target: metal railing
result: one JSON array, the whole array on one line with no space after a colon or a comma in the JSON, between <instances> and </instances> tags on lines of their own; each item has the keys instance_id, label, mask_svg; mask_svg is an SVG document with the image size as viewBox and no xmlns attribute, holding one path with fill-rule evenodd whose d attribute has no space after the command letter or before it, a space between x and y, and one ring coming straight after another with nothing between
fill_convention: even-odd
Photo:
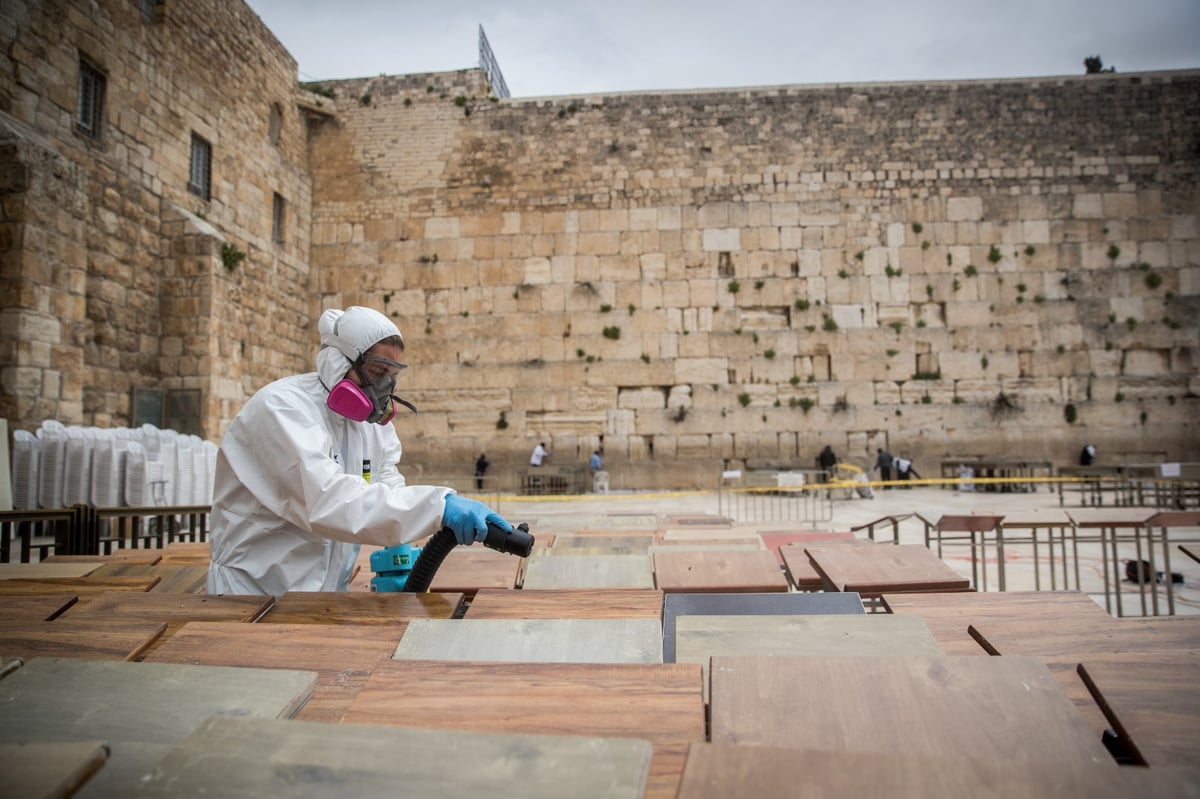
<instances>
[{"instance_id":1,"label":"metal railing","mask_svg":"<svg viewBox=\"0 0 1200 799\"><path fill-rule=\"evenodd\" d=\"M744 473L735 478L724 480L718 492L718 514L740 522L788 522L817 523L829 521L832 517L833 492L844 490L840 484L836 488L828 482L826 472L811 470L798 470L788 472L766 471Z\"/></svg>"},{"instance_id":2,"label":"metal railing","mask_svg":"<svg viewBox=\"0 0 1200 799\"><path fill-rule=\"evenodd\" d=\"M208 517L211 506L166 506L98 508L84 504L63 509L0 511L0 562L30 562L43 559L52 554L73 555L92 555L109 554L120 548L159 548L177 541L206 541L208 537Z\"/></svg>"},{"instance_id":3,"label":"metal railing","mask_svg":"<svg viewBox=\"0 0 1200 799\"><path fill-rule=\"evenodd\" d=\"M496 97L501 98L509 98L510 94L498 63L488 41L482 25L479 24L479 52L480 66L484 71L490 86Z\"/></svg>"}]
</instances>

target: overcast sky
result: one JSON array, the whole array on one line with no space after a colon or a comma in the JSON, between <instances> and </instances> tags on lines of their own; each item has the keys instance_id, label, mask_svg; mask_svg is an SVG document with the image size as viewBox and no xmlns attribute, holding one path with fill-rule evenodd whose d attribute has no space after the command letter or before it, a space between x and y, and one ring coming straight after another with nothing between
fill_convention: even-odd
<instances>
[{"instance_id":1,"label":"overcast sky","mask_svg":"<svg viewBox=\"0 0 1200 799\"><path fill-rule=\"evenodd\" d=\"M745 0L247 0L249 4L296 59L302 81L445 71L479 66L477 27L482 24L512 96L520 97L795 84L1021 77L1084 74L1083 58L1096 54L1120 72L1200 67L1200 0Z\"/></svg>"}]
</instances>

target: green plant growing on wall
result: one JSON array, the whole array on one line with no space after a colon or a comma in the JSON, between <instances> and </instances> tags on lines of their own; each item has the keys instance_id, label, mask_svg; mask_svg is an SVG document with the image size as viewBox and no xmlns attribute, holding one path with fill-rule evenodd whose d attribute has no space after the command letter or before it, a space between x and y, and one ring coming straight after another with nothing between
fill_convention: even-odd
<instances>
[{"instance_id":1,"label":"green plant growing on wall","mask_svg":"<svg viewBox=\"0 0 1200 799\"><path fill-rule=\"evenodd\" d=\"M1144 283L1148 289L1154 290L1160 287L1163 281L1162 275L1154 271L1147 271L1144 277Z\"/></svg>"},{"instance_id":2,"label":"green plant growing on wall","mask_svg":"<svg viewBox=\"0 0 1200 799\"><path fill-rule=\"evenodd\" d=\"M923 240L921 244L921 250L928 250L932 243L928 240Z\"/></svg>"},{"instance_id":3,"label":"green plant growing on wall","mask_svg":"<svg viewBox=\"0 0 1200 799\"><path fill-rule=\"evenodd\" d=\"M641 356L641 360L645 363L649 364L651 360L650 356L647 354L643 353Z\"/></svg>"},{"instance_id":4,"label":"green plant growing on wall","mask_svg":"<svg viewBox=\"0 0 1200 799\"><path fill-rule=\"evenodd\" d=\"M795 302L795 307L797 310L804 311L808 310L810 308L810 304L809 300L805 299L797 299Z\"/></svg>"},{"instance_id":5,"label":"green plant growing on wall","mask_svg":"<svg viewBox=\"0 0 1200 799\"><path fill-rule=\"evenodd\" d=\"M755 290L761 290L764 286L766 281L759 279L755 281Z\"/></svg>"},{"instance_id":6,"label":"green plant growing on wall","mask_svg":"<svg viewBox=\"0 0 1200 799\"><path fill-rule=\"evenodd\" d=\"M1025 247L1024 252L1025 255L1030 257L1034 255L1037 249L1031 244Z\"/></svg>"},{"instance_id":7,"label":"green plant growing on wall","mask_svg":"<svg viewBox=\"0 0 1200 799\"><path fill-rule=\"evenodd\" d=\"M636 308L635 304L630 303L627 307L628 314L631 316L635 314Z\"/></svg>"},{"instance_id":8,"label":"green plant growing on wall","mask_svg":"<svg viewBox=\"0 0 1200 799\"><path fill-rule=\"evenodd\" d=\"M816 332L815 331L817 326L809 324L811 325L805 325L805 330L810 333Z\"/></svg>"},{"instance_id":9,"label":"green plant growing on wall","mask_svg":"<svg viewBox=\"0 0 1200 799\"><path fill-rule=\"evenodd\" d=\"M234 271L247 257L245 252L241 250L234 244L230 242L223 242L220 248L220 255L222 263L228 271Z\"/></svg>"},{"instance_id":10,"label":"green plant growing on wall","mask_svg":"<svg viewBox=\"0 0 1200 799\"><path fill-rule=\"evenodd\" d=\"M914 233L919 234L923 231L923 227L921 223L917 222L912 222L912 229Z\"/></svg>"},{"instance_id":11,"label":"green plant growing on wall","mask_svg":"<svg viewBox=\"0 0 1200 799\"><path fill-rule=\"evenodd\" d=\"M952 290L955 292L959 291L961 286L960 282L957 277L952 280Z\"/></svg>"},{"instance_id":12,"label":"green plant growing on wall","mask_svg":"<svg viewBox=\"0 0 1200 799\"><path fill-rule=\"evenodd\" d=\"M923 319L918 319L916 323L916 327L921 328L926 328L927 324L926 320L922 318Z\"/></svg>"},{"instance_id":13,"label":"green plant growing on wall","mask_svg":"<svg viewBox=\"0 0 1200 799\"><path fill-rule=\"evenodd\" d=\"M999 262L1003 257L997 246L993 244L990 247L987 258L992 264Z\"/></svg>"},{"instance_id":14,"label":"green plant growing on wall","mask_svg":"<svg viewBox=\"0 0 1200 799\"><path fill-rule=\"evenodd\" d=\"M496 428L499 430L503 430L508 428L509 424L506 417L506 411L499 411L499 418L496 424Z\"/></svg>"},{"instance_id":15,"label":"green plant growing on wall","mask_svg":"<svg viewBox=\"0 0 1200 799\"><path fill-rule=\"evenodd\" d=\"M612 308L611 304L602 304L599 309L601 313L607 313L611 312Z\"/></svg>"},{"instance_id":16,"label":"green plant growing on wall","mask_svg":"<svg viewBox=\"0 0 1200 799\"><path fill-rule=\"evenodd\" d=\"M1015 415L1021 411L1021 407L1015 395L1000 391L991 404L990 411L993 418L1002 419Z\"/></svg>"},{"instance_id":17,"label":"green plant growing on wall","mask_svg":"<svg viewBox=\"0 0 1200 799\"><path fill-rule=\"evenodd\" d=\"M743 407L747 407L751 401L750 393L743 392L738 394L738 400Z\"/></svg>"},{"instance_id":18,"label":"green plant growing on wall","mask_svg":"<svg viewBox=\"0 0 1200 799\"><path fill-rule=\"evenodd\" d=\"M737 294L740 290L740 285L739 281L735 280L731 280L727 285L727 289L730 294Z\"/></svg>"},{"instance_id":19,"label":"green plant growing on wall","mask_svg":"<svg viewBox=\"0 0 1200 799\"><path fill-rule=\"evenodd\" d=\"M677 423L681 423L686 419L688 412L687 408L681 404L672 416L672 420Z\"/></svg>"},{"instance_id":20,"label":"green plant growing on wall","mask_svg":"<svg viewBox=\"0 0 1200 799\"><path fill-rule=\"evenodd\" d=\"M890 278L897 277L902 274L902 270L898 268L893 268L889 263L885 269L885 274Z\"/></svg>"},{"instance_id":21,"label":"green plant growing on wall","mask_svg":"<svg viewBox=\"0 0 1200 799\"><path fill-rule=\"evenodd\" d=\"M831 315L824 315L823 329L826 331L831 332L838 330L838 325Z\"/></svg>"},{"instance_id":22,"label":"green plant growing on wall","mask_svg":"<svg viewBox=\"0 0 1200 799\"><path fill-rule=\"evenodd\" d=\"M913 380L941 380L941 375L940 370L936 371L928 372L919 371L913 374Z\"/></svg>"},{"instance_id":23,"label":"green plant growing on wall","mask_svg":"<svg viewBox=\"0 0 1200 799\"><path fill-rule=\"evenodd\" d=\"M895 349L888 349L887 348L886 353L888 357L893 357L898 354L899 351Z\"/></svg>"},{"instance_id":24,"label":"green plant growing on wall","mask_svg":"<svg viewBox=\"0 0 1200 799\"><path fill-rule=\"evenodd\" d=\"M1115 244L1111 244L1107 250L1106 254L1110 260L1115 261L1120 255L1121 251L1119 247Z\"/></svg>"},{"instance_id":25,"label":"green plant growing on wall","mask_svg":"<svg viewBox=\"0 0 1200 799\"><path fill-rule=\"evenodd\" d=\"M763 353L764 357L770 360L774 359L776 356L776 351L773 349L768 349Z\"/></svg>"},{"instance_id":26,"label":"green plant growing on wall","mask_svg":"<svg viewBox=\"0 0 1200 799\"><path fill-rule=\"evenodd\" d=\"M1139 414L1139 420L1142 425L1146 424L1148 420L1148 412L1144 410Z\"/></svg>"},{"instance_id":27,"label":"green plant growing on wall","mask_svg":"<svg viewBox=\"0 0 1200 799\"><path fill-rule=\"evenodd\" d=\"M847 270L841 267L838 272L838 276L843 279L848 278L849 274Z\"/></svg>"},{"instance_id":28,"label":"green plant growing on wall","mask_svg":"<svg viewBox=\"0 0 1200 799\"><path fill-rule=\"evenodd\" d=\"M1067 403L1064 408L1064 419L1069 424L1074 424L1077 419L1077 409L1074 403Z\"/></svg>"},{"instance_id":29,"label":"green plant growing on wall","mask_svg":"<svg viewBox=\"0 0 1200 799\"><path fill-rule=\"evenodd\" d=\"M932 400L931 396L927 393L922 395L921 400L922 404L931 404Z\"/></svg>"},{"instance_id":30,"label":"green plant growing on wall","mask_svg":"<svg viewBox=\"0 0 1200 799\"><path fill-rule=\"evenodd\" d=\"M863 260L865 256L864 251L860 250L854 255L855 259L861 261Z\"/></svg>"},{"instance_id":31,"label":"green plant growing on wall","mask_svg":"<svg viewBox=\"0 0 1200 799\"><path fill-rule=\"evenodd\" d=\"M610 327L604 327L602 332L604 337L611 340L618 340L621 336L621 329L615 325Z\"/></svg>"},{"instance_id":32,"label":"green plant growing on wall","mask_svg":"<svg viewBox=\"0 0 1200 799\"><path fill-rule=\"evenodd\" d=\"M1125 398L1124 392L1117 391L1114 396L1114 402L1123 402Z\"/></svg>"},{"instance_id":33,"label":"green plant growing on wall","mask_svg":"<svg viewBox=\"0 0 1200 799\"><path fill-rule=\"evenodd\" d=\"M897 335L900 335L902 329L904 325L903 321L899 320L895 320L891 322L890 321L889 325Z\"/></svg>"},{"instance_id":34,"label":"green plant growing on wall","mask_svg":"<svg viewBox=\"0 0 1200 799\"><path fill-rule=\"evenodd\" d=\"M798 375L794 375L789 379L789 383L793 386L800 384L800 379Z\"/></svg>"},{"instance_id":35,"label":"green plant growing on wall","mask_svg":"<svg viewBox=\"0 0 1200 799\"><path fill-rule=\"evenodd\" d=\"M974 277L978 275L978 269L973 265L967 265L964 269L964 274L969 277Z\"/></svg>"},{"instance_id":36,"label":"green plant growing on wall","mask_svg":"<svg viewBox=\"0 0 1200 799\"><path fill-rule=\"evenodd\" d=\"M410 107L412 104L412 99L407 97L403 100L403 105L406 107Z\"/></svg>"},{"instance_id":37,"label":"green plant growing on wall","mask_svg":"<svg viewBox=\"0 0 1200 799\"><path fill-rule=\"evenodd\" d=\"M1138 323L1137 319L1133 317L1129 317L1125 320L1128 331L1133 331L1136 327Z\"/></svg>"},{"instance_id":38,"label":"green plant growing on wall","mask_svg":"<svg viewBox=\"0 0 1200 799\"><path fill-rule=\"evenodd\" d=\"M983 370L987 370L989 364L989 360L987 355L983 355L981 358L981 367Z\"/></svg>"},{"instance_id":39,"label":"green plant growing on wall","mask_svg":"<svg viewBox=\"0 0 1200 799\"><path fill-rule=\"evenodd\" d=\"M802 397L797 400L797 404L806 415L815 405L815 401L808 397Z\"/></svg>"},{"instance_id":40,"label":"green plant growing on wall","mask_svg":"<svg viewBox=\"0 0 1200 799\"><path fill-rule=\"evenodd\" d=\"M932 284L926 284L926 294L928 299L933 299L934 289Z\"/></svg>"},{"instance_id":41,"label":"green plant growing on wall","mask_svg":"<svg viewBox=\"0 0 1200 799\"><path fill-rule=\"evenodd\" d=\"M1046 301L1046 297L1040 293L1034 296L1034 302L1038 304L1042 304Z\"/></svg>"}]
</instances>

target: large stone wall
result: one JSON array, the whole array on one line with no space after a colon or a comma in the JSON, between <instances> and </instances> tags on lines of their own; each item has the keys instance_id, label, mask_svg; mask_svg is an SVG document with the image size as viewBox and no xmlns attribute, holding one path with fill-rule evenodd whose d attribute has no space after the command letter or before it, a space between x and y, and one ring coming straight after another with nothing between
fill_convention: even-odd
<instances>
[{"instance_id":1,"label":"large stone wall","mask_svg":"<svg viewBox=\"0 0 1200 799\"><path fill-rule=\"evenodd\" d=\"M811 463L822 444L867 467L877 445L911 455L930 472L943 456L985 455L1069 463L1088 440L1113 460L1197 459L1197 293L1200 276L1197 184L1200 72L998 81L797 87L489 101L476 72L455 74L338 82L339 118L314 132L313 258L326 304L375 304L395 316L408 337L411 362L404 385L423 413L402 423L408 457L437 471L464 470L479 450L509 466L521 466L536 440L549 440L558 462L581 463L600 445L619 485L711 485L724 467Z\"/></svg>"},{"instance_id":2,"label":"large stone wall","mask_svg":"<svg viewBox=\"0 0 1200 799\"><path fill-rule=\"evenodd\" d=\"M202 435L215 441L251 393L278 376L311 368L319 309L360 302L396 317L407 338L411 365L401 389L422 411L399 422L409 474L463 474L484 450L507 488L537 440L547 440L558 463L581 463L601 447L615 487L712 486L723 468L810 464L822 444L865 467L877 445L913 456L928 474L942 456L993 455L1068 463L1086 440L1098 444L1102 460L1200 460L1196 365L1200 235L1197 165L1200 160L1200 72L1117 74L1024 80L763 88L494 101L479 70L333 82L331 98L298 88L295 62L241 0L159 3L153 23L124 0L11 0L0 16L0 407L12 428L34 429L44 418L107 427L129 424L133 388L199 389ZM81 60L107 76L104 135L93 143L73 128ZM186 190L192 132L213 143L213 197L205 203ZM272 240L273 194L287 200L284 241ZM222 247L248 253L233 270L223 265Z\"/></svg>"},{"instance_id":3,"label":"large stone wall","mask_svg":"<svg viewBox=\"0 0 1200 799\"><path fill-rule=\"evenodd\" d=\"M315 302L307 247L311 185L307 170L306 110L318 100L297 90L295 62L244 3L221 0L158 4L158 19L146 21L133 1L6 0L0 18L0 242L2 306L0 310L0 412L17 428L33 429L45 419L107 427L130 424L133 388L200 389L202 435L215 440L250 393L269 380L311 365ZM107 78L102 134L96 142L75 131L78 75L83 60ZM192 132L212 143L212 197L208 202L187 191ZM272 211L275 192L287 199L285 241L272 241ZM235 247L249 256L233 271L223 267L221 245ZM269 139L272 104L279 110L279 139Z\"/></svg>"}]
</instances>

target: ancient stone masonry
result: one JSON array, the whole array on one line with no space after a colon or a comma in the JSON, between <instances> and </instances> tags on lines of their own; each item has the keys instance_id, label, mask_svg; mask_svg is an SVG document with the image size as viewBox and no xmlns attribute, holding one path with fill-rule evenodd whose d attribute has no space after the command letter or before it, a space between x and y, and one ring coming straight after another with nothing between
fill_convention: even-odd
<instances>
[{"instance_id":1,"label":"ancient stone masonry","mask_svg":"<svg viewBox=\"0 0 1200 799\"><path fill-rule=\"evenodd\" d=\"M410 366L399 389L422 410L399 423L409 475L467 474L482 450L508 488L537 440L549 442L553 463L581 463L599 447L616 488L713 486L724 468L809 465L826 442L846 460L868 467L878 445L906 454L931 473L943 456L988 455L1067 463L1088 440L1113 460L1199 460L1197 356L1200 283L1200 71L915 84L857 84L495 100L480 70L296 84L296 63L241 0L158 3L152 21L133 2L6 2L0 20L0 288L0 406L13 427L31 429L47 417L74 424L129 425L132 388L199 389L201 434L215 441L245 400L268 380L310 368L317 341L312 321L323 307L368 304L394 317L407 338ZM106 78L102 135L94 139L77 129L79 76L86 66ZM212 146L211 199L189 192L194 136Z\"/></svg>"},{"instance_id":2,"label":"ancient stone masonry","mask_svg":"<svg viewBox=\"0 0 1200 799\"><path fill-rule=\"evenodd\" d=\"M949 83L795 87L488 102L485 89L465 73L335 83L339 98L371 96L314 132L314 265L322 272L325 301L378 303L399 320L413 343L408 388L425 412L407 425L407 451L428 464L467 463L477 449L522 460L537 439L553 438L553 450L576 462L598 445L631 483L709 483L724 465L809 464L824 442L865 467L881 445L930 461L945 455L981 454L1067 462L1083 440L1102 440L1108 452L1150 460L1196 456L1197 149L1200 75L1188 73ZM325 200L339 181L350 188Z\"/></svg>"}]
</instances>

